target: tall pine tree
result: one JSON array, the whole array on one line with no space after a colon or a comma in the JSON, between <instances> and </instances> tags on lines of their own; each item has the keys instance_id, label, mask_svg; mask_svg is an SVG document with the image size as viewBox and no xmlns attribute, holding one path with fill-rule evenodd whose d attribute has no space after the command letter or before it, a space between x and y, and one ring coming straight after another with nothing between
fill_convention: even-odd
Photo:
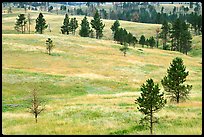
<instances>
[{"instance_id":1,"label":"tall pine tree","mask_svg":"<svg viewBox=\"0 0 204 137\"><path fill-rule=\"evenodd\" d=\"M25 14L21 14L17 16L19 17L16 19L15 27L14 27L17 31L21 31L21 33L25 33L25 26L27 22L25 16Z\"/></svg>"},{"instance_id":2,"label":"tall pine tree","mask_svg":"<svg viewBox=\"0 0 204 137\"><path fill-rule=\"evenodd\" d=\"M63 35L64 34L66 33L68 35L70 30L69 23L69 18L68 14L65 14L65 16L63 24L61 27L61 31Z\"/></svg>"},{"instance_id":3,"label":"tall pine tree","mask_svg":"<svg viewBox=\"0 0 204 137\"><path fill-rule=\"evenodd\" d=\"M42 31L48 27L47 23L46 25L46 20L44 18L42 13L39 13L39 15L37 19L36 20L36 27L35 25L36 32L37 32L41 34L44 32Z\"/></svg>"},{"instance_id":4,"label":"tall pine tree","mask_svg":"<svg viewBox=\"0 0 204 137\"><path fill-rule=\"evenodd\" d=\"M182 24L181 37L181 42L182 50L183 54L186 54L187 56L187 52L191 50L192 41L192 37L190 31L187 29L189 28L188 24L185 23L187 22L183 22Z\"/></svg>"},{"instance_id":5,"label":"tall pine tree","mask_svg":"<svg viewBox=\"0 0 204 137\"><path fill-rule=\"evenodd\" d=\"M148 79L147 81L146 79L146 84L143 84L140 89L141 89L142 93L141 92L141 97L137 98L137 100L135 100L135 103L139 105L138 110L144 114L146 116L140 120L141 124L145 124L143 125L149 124L150 132L150 134L153 134L153 124L158 122L158 118L155 117L154 114L164 107L166 103L166 99L164 99L164 93L160 93L159 90L160 90L158 84L154 84L154 81L152 79Z\"/></svg>"},{"instance_id":6,"label":"tall pine tree","mask_svg":"<svg viewBox=\"0 0 204 137\"><path fill-rule=\"evenodd\" d=\"M113 33L113 35L118 28L119 28L120 24L118 20L117 19L111 27L111 29Z\"/></svg>"},{"instance_id":7,"label":"tall pine tree","mask_svg":"<svg viewBox=\"0 0 204 137\"><path fill-rule=\"evenodd\" d=\"M170 66L168 70L167 68L167 76L164 77L161 81L161 82L163 86L165 91L169 93L171 98L171 101L176 101L178 103L181 101L179 100L184 100L188 98L188 95L191 89L192 89L192 85L186 85L182 84L186 81L186 77L187 77L189 73L188 70L186 73L186 68L183 63L183 60L181 58L177 57L173 59L172 63L170 63Z\"/></svg>"},{"instance_id":8,"label":"tall pine tree","mask_svg":"<svg viewBox=\"0 0 204 137\"><path fill-rule=\"evenodd\" d=\"M162 38L163 42L163 49L166 49L167 46L166 45L168 39L168 35L170 30L170 28L167 21L165 20L163 23L161 28L162 30L160 34L160 38Z\"/></svg>"},{"instance_id":9,"label":"tall pine tree","mask_svg":"<svg viewBox=\"0 0 204 137\"><path fill-rule=\"evenodd\" d=\"M105 24L103 24L100 16L99 15L98 10L97 10L94 16L94 19L92 20L91 21L92 28L94 28L96 32L96 39L100 39L103 35L103 29L105 26Z\"/></svg>"},{"instance_id":10,"label":"tall pine tree","mask_svg":"<svg viewBox=\"0 0 204 137\"><path fill-rule=\"evenodd\" d=\"M71 18L71 20L69 24L70 28L70 31L73 32L71 33L75 35L75 32L78 27L78 20L77 22L76 18Z\"/></svg>"},{"instance_id":11,"label":"tall pine tree","mask_svg":"<svg viewBox=\"0 0 204 137\"><path fill-rule=\"evenodd\" d=\"M82 21L81 24L81 28L79 32L79 35L83 37L89 37L90 32L90 28L89 23L86 16L85 16Z\"/></svg>"},{"instance_id":12,"label":"tall pine tree","mask_svg":"<svg viewBox=\"0 0 204 137\"><path fill-rule=\"evenodd\" d=\"M141 44L143 48L146 42L145 41L145 36L143 35L141 35L139 42L139 44Z\"/></svg>"}]
</instances>

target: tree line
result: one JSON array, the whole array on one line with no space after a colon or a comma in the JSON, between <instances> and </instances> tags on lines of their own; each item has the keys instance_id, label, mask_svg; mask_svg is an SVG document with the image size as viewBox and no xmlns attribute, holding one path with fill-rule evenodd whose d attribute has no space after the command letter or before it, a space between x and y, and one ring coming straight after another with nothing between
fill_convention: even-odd
<instances>
[{"instance_id":1,"label":"tree line","mask_svg":"<svg viewBox=\"0 0 204 137\"><path fill-rule=\"evenodd\" d=\"M155 41L154 35L146 39L144 35L141 35L140 39L138 41L137 38L132 33L128 32L125 28L121 28L118 20L115 21L111 27L112 32L113 36L113 40L122 45L124 45L121 50L124 54L125 57L129 45L134 47L139 42L144 48L144 45L151 48L156 47L158 48L159 44L159 39L163 39L162 40L163 49L166 50L178 51L182 53L186 54L191 50L192 42L192 38L190 30L190 25L184 21L183 21L179 18L177 18L174 22L170 23L165 20L162 24L161 31L161 33L159 29L156 30L157 34L156 39ZM103 30L105 26L105 25L102 21L98 12L97 10L93 18L89 24L89 22L86 16L85 15L83 19L81 22L81 28L79 31L79 35L82 37L89 37L93 38L94 37L94 33L93 28L95 31L95 39L99 39L103 37ZM78 22L76 18L69 18L68 14L65 14L65 18L64 19L63 24L61 27L61 33L69 36L70 32L74 35L75 35L76 30L78 27ZM29 32L30 34L30 30L31 18L29 13L26 20L25 14L20 14L16 20L15 29L21 33L25 33L26 24L28 23ZM40 13L36 20L35 32L41 34L42 34L45 29L49 26L50 29L50 24L46 24L46 20L44 18L42 13ZM171 46L170 44L166 43L171 43Z\"/></svg>"}]
</instances>

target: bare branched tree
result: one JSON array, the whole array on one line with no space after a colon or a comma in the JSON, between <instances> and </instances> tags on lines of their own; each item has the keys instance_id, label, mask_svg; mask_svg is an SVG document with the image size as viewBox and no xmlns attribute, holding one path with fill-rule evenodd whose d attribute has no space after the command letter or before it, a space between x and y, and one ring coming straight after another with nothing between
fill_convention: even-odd
<instances>
[{"instance_id":1,"label":"bare branched tree","mask_svg":"<svg viewBox=\"0 0 204 137\"><path fill-rule=\"evenodd\" d=\"M45 107L41 105L41 102L38 96L36 89L35 89L31 92L32 96L32 102L31 100L32 106L30 107L31 113L35 116L35 120L37 124L37 118L40 113L44 110L45 110Z\"/></svg>"}]
</instances>

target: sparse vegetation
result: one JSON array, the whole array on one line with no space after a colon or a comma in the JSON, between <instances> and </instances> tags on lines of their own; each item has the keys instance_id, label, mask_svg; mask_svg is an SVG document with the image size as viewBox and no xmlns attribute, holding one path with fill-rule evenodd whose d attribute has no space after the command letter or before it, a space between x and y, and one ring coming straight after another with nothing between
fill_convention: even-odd
<instances>
[{"instance_id":1,"label":"sparse vegetation","mask_svg":"<svg viewBox=\"0 0 204 137\"><path fill-rule=\"evenodd\" d=\"M60 30L62 25L65 13L67 12L70 18L75 18L79 23L85 17L74 15L77 11L67 6L67 11L57 10L57 4L49 2L53 9L48 13L44 7L39 8L40 4L37 6L32 6L31 10L27 10L27 14L30 14L33 21L38 17L40 12L44 15L46 22L52 26L52 32L45 28L42 34L34 34L36 23L31 23L30 28L31 34L20 34L14 29L16 17L20 14L24 13L24 8L20 8L12 7L12 13L3 12L2 15L2 134L33 134L37 135L42 134L69 134L73 135L80 134L88 135L92 134L143 135L149 134L149 129L139 124L140 119L144 116L135 106L134 100L140 96L140 87L146 79L153 78L155 83L161 84L161 80L166 74L166 70L169 66L169 64L175 56L182 58L189 73L185 83L193 86L188 96L190 100L184 102L174 103L167 101L166 107L153 115L159 118L159 123L153 129L153 133L159 135L171 135L202 134L202 35L195 36L193 30L190 31L192 35L192 50L186 55L176 51L162 50L162 44L157 48L141 48L142 46L136 43L135 48L128 46L128 53L126 57L119 50L120 47L125 46L114 42L111 27L116 20L109 20L109 8L113 7L107 4L101 5L96 9L105 9L108 14L107 19L101 20L105 25L103 29L103 36L99 39L88 38L95 37L95 33L90 33L88 37L81 37L79 33L81 26L76 29L75 35L63 35ZM161 24L142 23L120 20L120 27L125 29L133 36L139 38L142 34L148 39L156 34L155 29L161 28ZM32 115L28 111L29 104L25 101L29 99L27 91L33 89L33 85L40 88L38 91L42 98L48 100L45 105L46 111L42 111L38 118L38 124L35 123ZM164 6L164 12L172 11L175 5L177 14L181 4L162 4L155 7L158 12ZM46 53L45 42L49 37L56 46L50 56ZM90 5L87 16L87 21L91 21L96 10L95 5ZM86 6L76 7L76 9L81 9L85 15ZM162 87L160 92L168 93ZM135 13L134 20L136 21L138 16ZM22 7L27 3L20 2ZM3 2L3 5L10 6L9 4ZM29 5L35 5L37 2L33 2ZM7 11L8 7L2 7ZM193 8L187 12L193 11ZM102 18L106 16L102 14Z\"/></svg>"}]
</instances>

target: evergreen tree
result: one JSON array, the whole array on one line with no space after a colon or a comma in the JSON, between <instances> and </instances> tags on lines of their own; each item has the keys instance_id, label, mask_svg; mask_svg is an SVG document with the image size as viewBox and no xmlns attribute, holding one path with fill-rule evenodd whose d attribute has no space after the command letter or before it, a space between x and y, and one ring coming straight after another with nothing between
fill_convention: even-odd
<instances>
[{"instance_id":1,"label":"evergreen tree","mask_svg":"<svg viewBox=\"0 0 204 137\"><path fill-rule=\"evenodd\" d=\"M164 93L160 93L159 90L159 85L154 83L152 79L148 79L147 81L146 79L146 84L143 84L140 89L142 92L140 97L135 100L135 103L139 105L138 110L144 114L146 116L139 121L143 124L149 124L150 132L150 134L153 134L153 124L158 122L158 118L155 117L154 114L164 107L166 103L166 99L164 99Z\"/></svg>"},{"instance_id":2,"label":"evergreen tree","mask_svg":"<svg viewBox=\"0 0 204 137\"><path fill-rule=\"evenodd\" d=\"M81 24L81 28L79 32L79 35L83 37L89 37L90 31L89 23L86 17L87 16L85 16L82 21Z\"/></svg>"},{"instance_id":3,"label":"evergreen tree","mask_svg":"<svg viewBox=\"0 0 204 137\"><path fill-rule=\"evenodd\" d=\"M37 19L36 20L36 27L35 25L36 32L40 33L41 34L44 32L42 31L48 27L47 23L46 25L46 21L43 17L43 14L41 13L39 13L39 15Z\"/></svg>"},{"instance_id":4,"label":"evergreen tree","mask_svg":"<svg viewBox=\"0 0 204 137\"><path fill-rule=\"evenodd\" d=\"M148 43L149 41L149 46L152 48L155 46L156 42L153 36L151 38L150 36Z\"/></svg>"},{"instance_id":5,"label":"evergreen tree","mask_svg":"<svg viewBox=\"0 0 204 137\"><path fill-rule=\"evenodd\" d=\"M16 20L15 27L14 27L17 31L21 31L21 33L25 33L25 26L27 22L25 16L25 14L22 14L18 15L18 19L17 17Z\"/></svg>"},{"instance_id":6,"label":"evergreen tree","mask_svg":"<svg viewBox=\"0 0 204 137\"><path fill-rule=\"evenodd\" d=\"M136 37L134 36L133 36L131 44L132 42L133 46L134 48L135 46L135 45L138 41Z\"/></svg>"},{"instance_id":7,"label":"evergreen tree","mask_svg":"<svg viewBox=\"0 0 204 137\"><path fill-rule=\"evenodd\" d=\"M49 56L51 53L51 51L54 47L55 46L50 38L49 37L47 41L46 39L46 46L47 46L46 48L48 51Z\"/></svg>"},{"instance_id":8,"label":"evergreen tree","mask_svg":"<svg viewBox=\"0 0 204 137\"><path fill-rule=\"evenodd\" d=\"M126 42L130 45L133 41L133 37L132 33L129 32L127 35L127 39Z\"/></svg>"},{"instance_id":9,"label":"evergreen tree","mask_svg":"<svg viewBox=\"0 0 204 137\"><path fill-rule=\"evenodd\" d=\"M69 18L68 14L65 14L65 16L63 24L61 27L61 31L63 35L64 34L66 33L68 35L70 30L69 23Z\"/></svg>"},{"instance_id":10,"label":"evergreen tree","mask_svg":"<svg viewBox=\"0 0 204 137\"><path fill-rule=\"evenodd\" d=\"M118 28L119 28L120 24L118 20L117 19L111 27L111 29L113 33L113 35Z\"/></svg>"},{"instance_id":11,"label":"evergreen tree","mask_svg":"<svg viewBox=\"0 0 204 137\"><path fill-rule=\"evenodd\" d=\"M128 49L129 49L127 44L125 43L120 49L121 53L122 51L125 57Z\"/></svg>"},{"instance_id":12,"label":"evergreen tree","mask_svg":"<svg viewBox=\"0 0 204 137\"><path fill-rule=\"evenodd\" d=\"M145 42L145 45L147 45L147 48L150 44L149 43L149 39L147 38Z\"/></svg>"},{"instance_id":13,"label":"evergreen tree","mask_svg":"<svg viewBox=\"0 0 204 137\"><path fill-rule=\"evenodd\" d=\"M145 43L145 36L143 35L141 35L139 42L140 45L141 43L142 47L144 47Z\"/></svg>"},{"instance_id":14,"label":"evergreen tree","mask_svg":"<svg viewBox=\"0 0 204 137\"><path fill-rule=\"evenodd\" d=\"M92 20L91 21L92 28L94 28L96 32L96 39L100 39L103 35L103 29L105 26L105 24L103 24L98 12L97 10L94 16L94 19Z\"/></svg>"},{"instance_id":15,"label":"evergreen tree","mask_svg":"<svg viewBox=\"0 0 204 137\"><path fill-rule=\"evenodd\" d=\"M181 32L182 28L181 21L179 18L175 20L172 25L171 36L170 36L172 39L172 49L176 49L174 50L179 51L181 52L181 43L180 45Z\"/></svg>"},{"instance_id":16,"label":"evergreen tree","mask_svg":"<svg viewBox=\"0 0 204 137\"><path fill-rule=\"evenodd\" d=\"M190 31L188 29L188 23L187 25L184 21L182 24L181 36L181 40L182 52L186 54L187 56L187 52L191 50L192 38Z\"/></svg>"},{"instance_id":17,"label":"evergreen tree","mask_svg":"<svg viewBox=\"0 0 204 137\"><path fill-rule=\"evenodd\" d=\"M77 22L76 18L71 18L71 20L69 24L70 28L70 31L73 32L71 33L75 35L75 32L78 27L78 20Z\"/></svg>"},{"instance_id":18,"label":"evergreen tree","mask_svg":"<svg viewBox=\"0 0 204 137\"><path fill-rule=\"evenodd\" d=\"M186 73L186 68L183 63L183 60L181 58L177 57L173 59L172 63L170 63L170 66L168 70L167 68L167 76L164 77L161 81L161 82L163 86L165 91L169 93L171 96L171 100L173 101L177 101L175 102L179 103L181 99L182 100L188 99L188 95L191 89L192 89L192 85L186 85L182 84L186 81L186 77L187 77L189 73L188 70Z\"/></svg>"},{"instance_id":19,"label":"evergreen tree","mask_svg":"<svg viewBox=\"0 0 204 137\"><path fill-rule=\"evenodd\" d=\"M160 34L160 38L162 38L163 42L163 49L166 49L167 46L166 45L168 39L168 35L170 30L170 28L167 21L165 20L163 23L161 28L162 30Z\"/></svg>"}]
</instances>

